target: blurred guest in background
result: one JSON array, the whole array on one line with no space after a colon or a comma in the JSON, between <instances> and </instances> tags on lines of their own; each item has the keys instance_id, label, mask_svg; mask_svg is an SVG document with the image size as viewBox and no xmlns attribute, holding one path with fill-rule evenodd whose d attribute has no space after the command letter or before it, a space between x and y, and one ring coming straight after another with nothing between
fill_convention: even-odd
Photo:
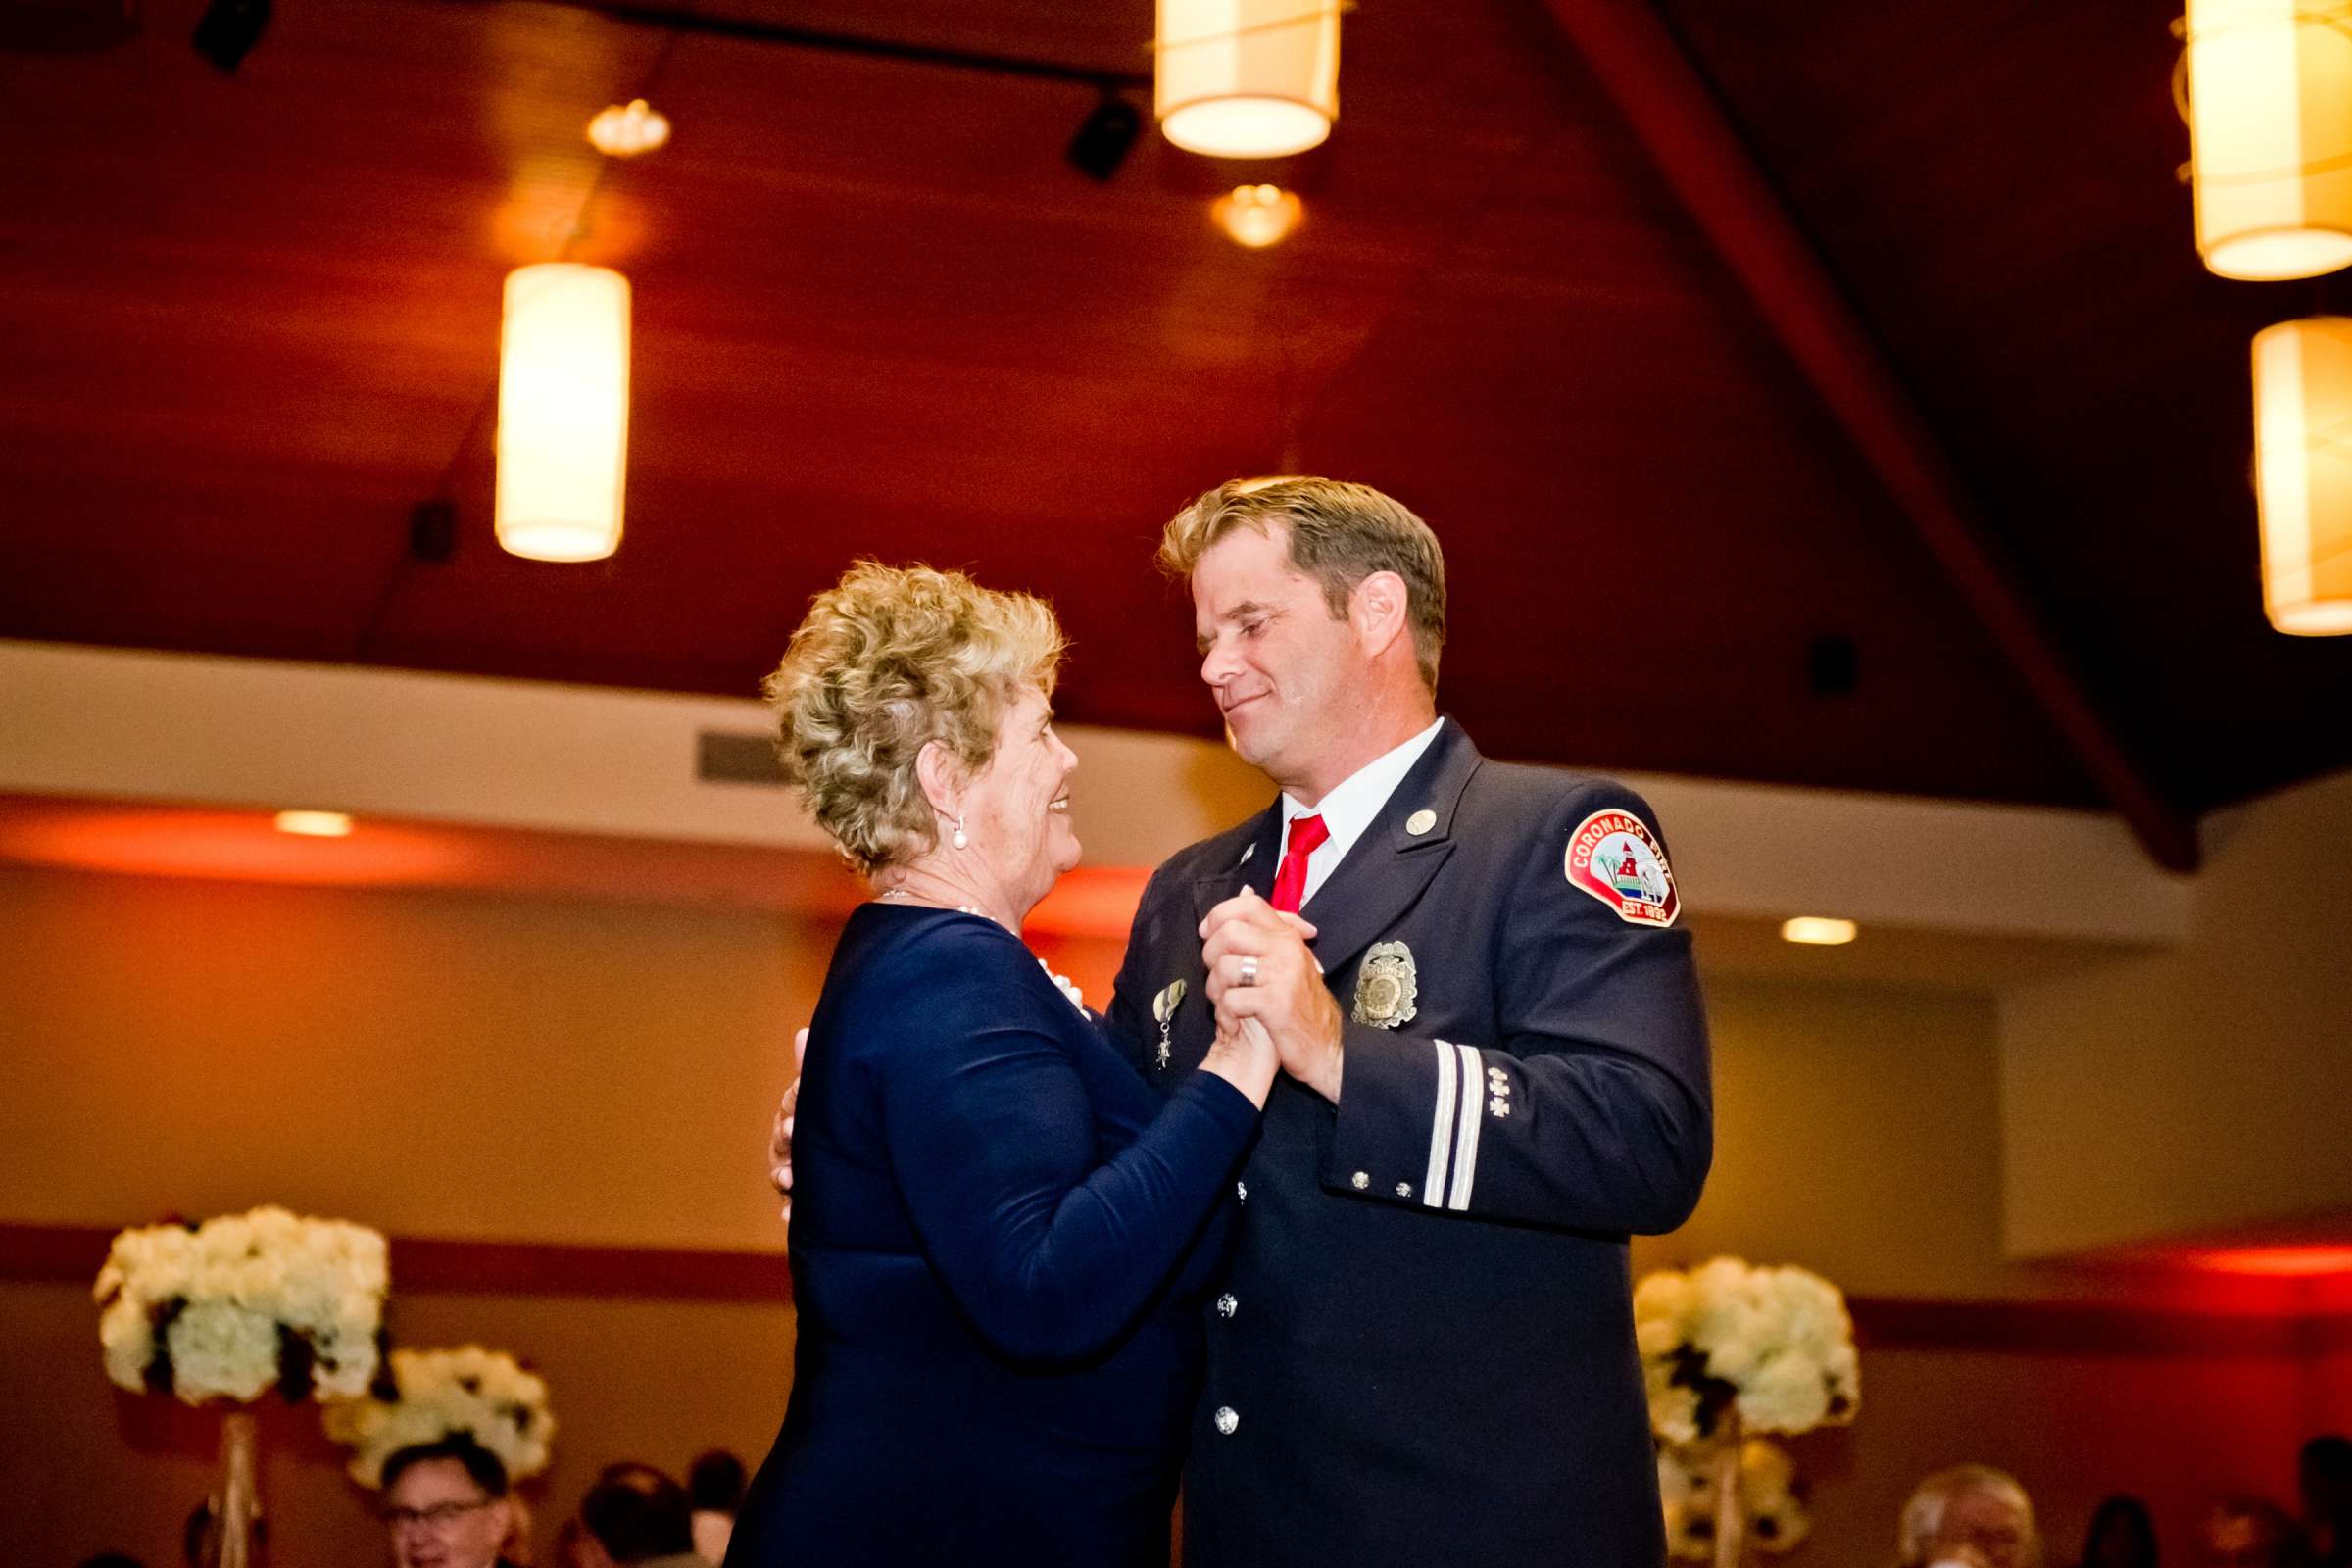
<instances>
[{"instance_id":1,"label":"blurred guest in background","mask_svg":"<svg viewBox=\"0 0 2352 1568\"><path fill-rule=\"evenodd\" d=\"M2214 1568L2310 1568L2312 1555L2300 1530L2287 1512L2265 1499L2241 1495L2223 1499L2208 1513L2204 1534L2207 1562Z\"/></svg>"},{"instance_id":2,"label":"blurred guest in background","mask_svg":"<svg viewBox=\"0 0 2352 1568\"><path fill-rule=\"evenodd\" d=\"M2042 1552L2030 1499L2021 1485L2006 1472L1983 1464L1964 1464L1936 1472L1919 1484L1902 1510L1898 1528L1898 1568L2039 1568Z\"/></svg>"},{"instance_id":3,"label":"blurred guest in background","mask_svg":"<svg viewBox=\"0 0 2352 1568\"><path fill-rule=\"evenodd\" d=\"M692 1520L694 1550L709 1563L723 1563L748 1478L744 1463L730 1451L712 1449L697 1457L690 1466L687 1487L693 1508Z\"/></svg>"},{"instance_id":4,"label":"blurred guest in background","mask_svg":"<svg viewBox=\"0 0 2352 1568\"><path fill-rule=\"evenodd\" d=\"M609 1465L580 1502L575 1551L582 1568L706 1568L694 1549L691 1502L685 1489L658 1468L637 1462Z\"/></svg>"},{"instance_id":5,"label":"blurred guest in background","mask_svg":"<svg viewBox=\"0 0 2352 1568\"><path fill-rule=\"evenodd\" d=\"M2304 1522L2315 1560L2328 1568L2352 1568L2352 1441L2338 1434L2313 1438L2300 1450L2298 1472Z\"/></svg>"},{"instance_id":6,"label":"blurred guest in background","mask_svg":"<svg viewBox=\"0 0 2352 1568\"><path fill-rule=\"evenodd\" d=\"M2152 1520L2147 1506L2133 1495L2118 1494L2104 1498L2095 1511L2086 1535L2081 1568L2157 1568L2159 1557Z\"/></svg>"},{"instance_id":7,"label":"blurred guest in background","mask_svg":"<svg viewBox=\"0 0 2352 1568\"><path fill-rule=\"evenodd\" d=\"M465 1435L452 1435L430 1444L413 1446L394 1452L382 1464L382 1514L397 1568L512 1568L500 1551L514 1526L505 1467L498 1457Z\"/></svg>"}]
</instances>

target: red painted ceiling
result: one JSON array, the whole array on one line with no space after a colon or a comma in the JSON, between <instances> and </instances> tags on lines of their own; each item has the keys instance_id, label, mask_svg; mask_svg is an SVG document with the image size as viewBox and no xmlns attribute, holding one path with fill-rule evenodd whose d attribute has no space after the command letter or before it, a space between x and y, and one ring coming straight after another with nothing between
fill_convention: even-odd
<instances>
[{"instance_id":1,"label":"red painted ceiling","mask_svg":"<svg viewBox=\"0 0 2352 1568\"><path fill-rule=\"evenodd\" d=\"M1330 144L1278 172L1306 195L1305 227L1272 252L1241 251L1208 224L1207 198L1242 175L1145 139L1107 184L1078 175L1060 153L1094 97L1086 86L647 26L559 5L425 0L288 4L233 78L189 51L190 0L151 0L137 37L96 52L0 57L0 635L751 695L811 594L858 554L955 564L1054 597L1076 642L1062 706L1077 720L1213 733L1183 602L1148 564L1158 523L1193 493L1234 473L1317 470L1379 483L1422 511L1446 544L1453 608L1443 699L1493 753L1574 763L2001 800L2098 805L2100 791L1667 186L1543 0L1368 0L1346 18L1343 119ZM2225 284L2193 256L2165 6L2043 0L1968 8L1669 0L1668 22L1951 461L2026 608L2065 652L2156 794L2187 812L2352 763L2352 641L2280 638L2262 623L2249 491L2245 338L2265 321L2325 307L2335 285ZM559 567L506 558L490 540L488 437L503 272L558 253L624 268L636 288L628 537L610 563ZM739 17L1130 74L1146 69L1152 7L1019 0L729 0ZM579 135L594 109L645 91L676 121L673 145L642 162L603 165ZM459 505L461 548L446 564L405 558L409 507L438 494ZM1807 644L1851 637L1861 678L1848 696L1809 689Z\"/></svg>"}]
</instances>

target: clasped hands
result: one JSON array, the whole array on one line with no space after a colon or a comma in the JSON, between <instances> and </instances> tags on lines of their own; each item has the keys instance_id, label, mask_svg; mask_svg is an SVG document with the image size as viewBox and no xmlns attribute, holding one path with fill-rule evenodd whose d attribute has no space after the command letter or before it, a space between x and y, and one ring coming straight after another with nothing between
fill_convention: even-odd
<instances>
[{"instance_id":1,"label":"clasped hands","mask_svg":"<svg viewBox=\"0 0 2352 1568\"><path fill-rule=\"evenodd\" d=\"M1215 906L1200 923L1208 999L1214 1008L1218 1049L1248 1053L1271 1051L1280 1068L1336 1104L1339 1096L1343 1064L1343 1019L1306 942L1317 929L1297 915L1278 910L1250 889ZM783 1199L783 1215L789 1220L793 1180L791 1153L799 1087L798 1074L785 1092L772 1124L768 1159L771 1183ZM794 1039L796 1070L806 1051L808 1030L802 1028Z\"/></svg>"},{"instance_id":2,"label":"clasped hands","mask_svg":"<svg viewBox=\"0 0 2352 1568\"><path fill-rule=\"evenodd\" d=\"M1306 941L1317 929L1296 914L1278 910L1252 890L1247 890L1215 906L1200 923L1207 996L1214 1008L1219 1044L1241 1039L1251 1027L1262 1032L1261 1050L1270 1046L1282 1069L1334 1103L1338 1102L1343 1066L1343 1018Z\"/></svg>"}]
</instances>

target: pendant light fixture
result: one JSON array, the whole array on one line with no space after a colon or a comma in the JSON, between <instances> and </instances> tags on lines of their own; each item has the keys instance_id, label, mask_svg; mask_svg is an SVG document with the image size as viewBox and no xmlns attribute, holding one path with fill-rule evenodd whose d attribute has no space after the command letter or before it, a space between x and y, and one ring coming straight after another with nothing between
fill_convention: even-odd
<instances>
[{"instance_id":1,"label":"pendant light fixture","mask_svg":"<svg viewBox=\"0 0 2352 1568\"><path fill-rule=\"evenodd\" d=\"M629 400L630 287L624 276L609 269L553 262L520 268L506 278L496 445L495 529L502 547L520 557L551 562L585 562L610 556L618 545L622 527Z\"/></svg>"},{"instance_id":2,"label":"pendant light fixture","mask_svg":"<svg viewBox=\"0 0 2352 1568\"><path fill-rule=\"evenodd\" d=\"M2187 98L2198 250L2211 271L2235 279L2274 280L2315 276L2352 264L2352 17L2341 0L2188 0L2185 23Z\"/></svg>"},{"instance_id":3,"label":"pendant light fixture","mask_svg":"<svg viewBox=\"0 0 2352 1568\"><path fill-rule=\"evenodd\" d=\"M1288 157L1322 143L1336 119L1341 7L1335 0L1158 0L1155 50L1155 113L1164 136L1181 149L1208 156L1249 159Z\"/></svg>"},{"instance_id":4,"label":"pendant light fixture","mask_svg":"<svg viewBox=\"0 0 2352 1568\"><path fill-rule=\"evenodd\" d=\"M2352 634L2352 318L2326 317L2280 322L2256 334L2253 345L2257 484L2265 611L2276 630L2296 635Z\"/></svg>"}]
</instances>

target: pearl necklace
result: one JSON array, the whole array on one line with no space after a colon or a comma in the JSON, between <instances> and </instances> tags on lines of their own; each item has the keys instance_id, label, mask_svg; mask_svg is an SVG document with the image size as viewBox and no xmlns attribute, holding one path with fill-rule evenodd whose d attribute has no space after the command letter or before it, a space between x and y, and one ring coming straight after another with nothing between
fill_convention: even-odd
<instances>
[{"instance_id":1,"label":"pearl necklace","mask_svg":"<svg viewBox=\"0 0 2352 1568\"><path fill-rule=\"evenodd\" d=\"M903 888L895 887L883 891L877 897L882 901L892 901L908 900L913 897ZM975 906L966 904L954 906L956 911L991 919L983 909Z\"/></svg>"}]
</instances>

